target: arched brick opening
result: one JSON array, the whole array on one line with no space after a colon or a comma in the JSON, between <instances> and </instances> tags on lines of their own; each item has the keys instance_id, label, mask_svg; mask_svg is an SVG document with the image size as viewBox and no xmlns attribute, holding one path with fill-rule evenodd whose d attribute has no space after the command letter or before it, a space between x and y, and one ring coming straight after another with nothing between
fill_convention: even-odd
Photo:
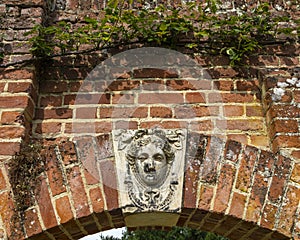
<instances>
[{"instance_id":1,"label":"arched brick opening","mask_svg":"<svg viewBox=\"0 0 300 240\"><path fill-rule=\"evenodd\" d=\"M232 239L288 239L293 235L297 239L297 211L300 192L291 181L292 167L292 162L289 158L230 140L225 141L218 138L193 133L189 133L187 141L186 168L183 193L184 193L181 214L175 214L176 226L187 226L217 233ZM72 142L63 142L55 146L49 146L45 151L45 157L47 165L46 175L41 180L36 196L37 205L25 211L26 220L25 225L26 233L29 239L67 239L71 237L75 239L102 230L126 226L126 218L122 213L122 208L119 204L117 190L103 184L88 173L76 157L76 145ZM101 174L108 174L111 181L116 181L114 159L109 156L103 159L103 169L107 170ZM111 135L103 135L99 140L104 146L110 146ZM164 228L168 229L170 223L166 222ZM140 222L136 222L136 227L148 227L140 226ZM188 157L194 155L194 150L198 153L192 158ZM152 227L159 227L154 222ZM107 149L109 154L113 149ZM212 149L210 142L214 142ZM155 217L160 217L159 213Z\"/></svg>"}]
</instances>

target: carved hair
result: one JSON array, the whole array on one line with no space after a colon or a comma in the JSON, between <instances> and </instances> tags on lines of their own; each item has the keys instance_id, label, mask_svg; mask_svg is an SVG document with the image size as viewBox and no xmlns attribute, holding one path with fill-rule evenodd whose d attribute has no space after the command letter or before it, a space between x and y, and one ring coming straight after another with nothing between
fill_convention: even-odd
<instances>
[{"instance_id":1,"label":"carved hair","mask_svg":"<svg viewBox=\"0 0 300 240\"><path fill-rule=\"evenodd\" d=\"M164 153L166 157L167 164L171 163L174 159L174 155L175 155L171 145L168 140L165 134L162 130L158 130L156 129L151 131L145 130L141 130L137 131L130 145L126 154L126 158L128 162L130 165L134 165L136 161L137 155L140 148L147 145L151 143L162 150Z\"/></svg>"}]
</instances>

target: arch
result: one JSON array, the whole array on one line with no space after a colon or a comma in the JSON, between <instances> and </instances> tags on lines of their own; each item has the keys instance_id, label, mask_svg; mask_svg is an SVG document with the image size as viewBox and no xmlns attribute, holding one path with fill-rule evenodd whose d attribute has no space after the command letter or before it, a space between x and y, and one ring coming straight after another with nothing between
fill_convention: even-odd
<instances>
[{"instance_id":1,"label":"arch","mask_svg":"<svg viewBox=\"0 0 300 240\"><path fill-rule=\"evenodd\" d=\"M297 240L296 226L298 221L296 212L298 205L300 191L290 181L292 162L289 158L230 140L225 141L219 138L190 132L187 139L186 168L184 179L183 200L181 212L177 217L176 225L197 228L219 234L232 239L288 239L293 236ZM67 239L71 237L76 239L85 235L112 228L126 226L126 220L118 201L118 191L108 186L103 185L86 171L78 159L76 153L76 144L68 141L54 147L50 146L46 149L45 154L47 165L47 180L42 179L37 196L37 205L26 212L27 217L24 225L29 239ZM102 168L108 171L112 181L116 181L114 161L111 149ZM110 146L106 143L111 143L111 136L107 134L98 139L100 145ZM139 222L132 222L130 228L142 227ZM34 227L29 224L36 220L40 222L40 227ZM165 212L158 212L154 217L161 217ZM58 189L61 183L65 183L65 189ZM143 213L147 217L153 213ZM167 223L163 227L169 227Z\"/></svg>"}]
</instances>

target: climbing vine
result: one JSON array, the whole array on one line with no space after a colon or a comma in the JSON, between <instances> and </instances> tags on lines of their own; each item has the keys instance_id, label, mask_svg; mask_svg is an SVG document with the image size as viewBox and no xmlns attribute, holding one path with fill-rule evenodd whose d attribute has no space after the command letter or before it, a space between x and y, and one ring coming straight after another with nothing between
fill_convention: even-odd
<instances>
[{"instance_id":1,"label":"climbing vine","mask_svg":"<svg viewBox=\"0 0 300 240\"><path fill-rule=\"evenodd\" d=\"M106 48L111 48L121 45L137 43L142 43L173 48L184 45L185 47L200 51L206 51L212 54L223 54L229 56L232 65L239 63L243 57L256 51L264 44L272 42L277 42L281 39L297 42L300 30L300 20L291 21L287 14L272 13L269 3L258 4L254 9L239 9L229 12L222 10L222 1L214 0L199 1L170 6L160 5L154 7L144 0L134 7L130 7L132 1L111 0L101 17L95 18L86 17L80 22L61 21L51 26L36 25L28 34L34 35L30 39L31 51L35 57L49 57L59 54L63 55L68 54L99 50Z\"/></svg>"}]
</instances>

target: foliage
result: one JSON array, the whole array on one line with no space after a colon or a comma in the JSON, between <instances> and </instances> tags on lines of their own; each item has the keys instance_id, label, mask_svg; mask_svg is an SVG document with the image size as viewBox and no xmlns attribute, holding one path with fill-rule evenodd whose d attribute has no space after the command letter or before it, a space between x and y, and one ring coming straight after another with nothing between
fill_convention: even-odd
<instances>
[{"instance_id":1,"label":"foliage","mask_svg":"<svg viewBox=\"0 0 300 240\"><path fill-rule=\"evenodd\" d=\"M40 153L41 153L42 146L38 143L30 143L22 146L20 151L14 155L12 159L9 164L9 176L11 185L13 190L16 207L17 211L24 211L31 206L34 200L33 197L34 190L37 185L38 177L44 170L44 161Z\"/></svg>"},{"instance_id":2,"label":"foliage","mask_svg":"<svg viewBox=\"0 0 300 240\"><path fill-rule=\"evenodd\" d=\"M193 229L181 227L173 227L170 231L154 230L139 230L130 232L128 231L124 233L121 239L122 240L161 240L161 239L168 240L227 240L226 238L219 236L215 235L215 234ZM101 237L101 240L120 240L119 238L111 237Z\"/></svg>"},{"instance_id":3,"label":"foliage","mask_svg":"<svg viewBox=\"0 0 300 240\"><path fill-rule=\"evenodd\" d=\"M258 4L256 8L243 10L239 9L235 12L226 12L221 9L222 3L216 0L197 1L180 5L166 6L162 5L151 6L148 1L142 1L138 7L128 7L133 1L111 0L102 17L92 18L86 17L81 23L74 23L63 21L47 27L38 25L29 33L34 35L30 40L32 53L36 56L41 57L50 56L54 54L65 54L77 52L84 49L90 51L122 45L136 43L146 43L154 45L174 48L181 44L196 50L205 50L215 54L224 54L229 56L232 65L240 62L243 56L256 51L267 41L275 41L277 37L284 34L291 39L297 39L300 29L299 21L291 22L288 16L272 14L267 3Z\"/></svg>"}]
</instances>

